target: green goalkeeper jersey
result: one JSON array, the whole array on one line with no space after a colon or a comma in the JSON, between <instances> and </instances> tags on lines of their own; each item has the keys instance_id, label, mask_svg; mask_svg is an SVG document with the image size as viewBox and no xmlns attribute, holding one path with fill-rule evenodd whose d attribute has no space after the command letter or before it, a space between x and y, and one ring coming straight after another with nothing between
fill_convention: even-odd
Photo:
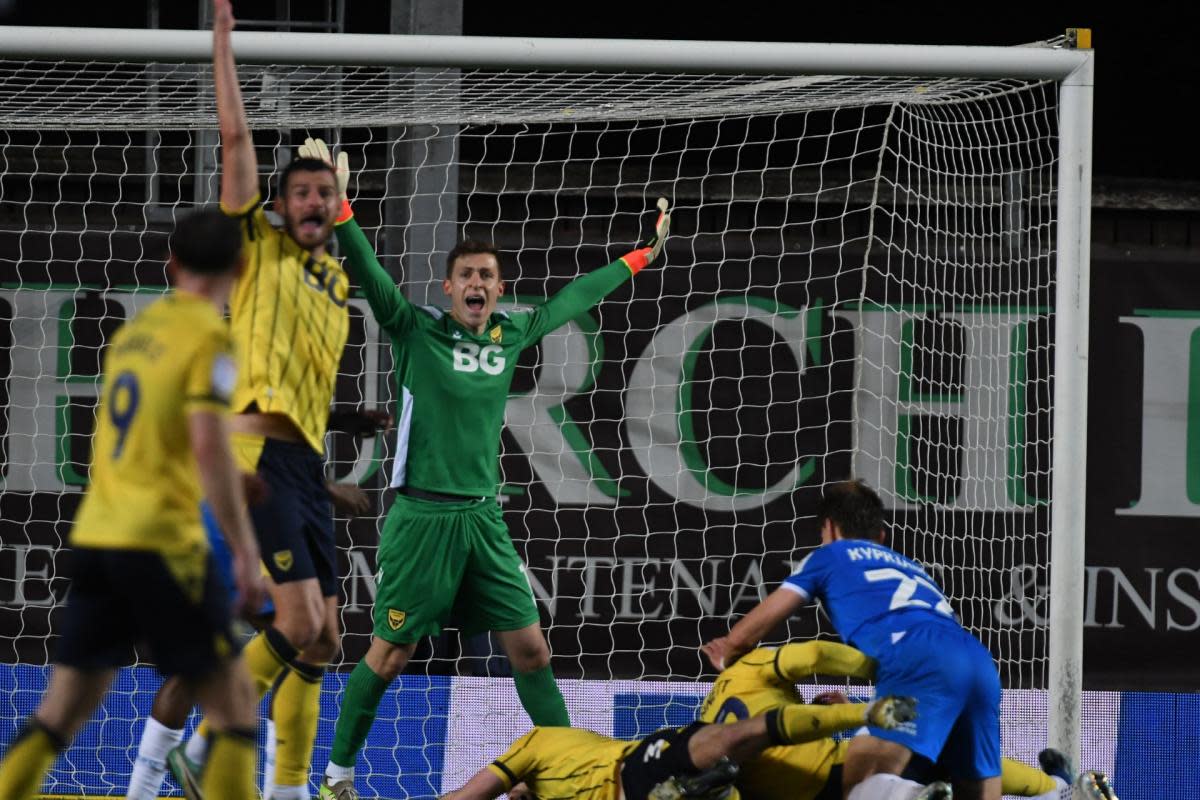
<instances>
[{"instance_id":1,"label":"green goalkeeper jersey","mask_svg":"<svg viewBox=\"0 0 1200 800\"><path fill-rule=\"evenodd\" d=\"M335 228L352 275L358 280L379 325L390 336L398 394L397 443L391 486L473 497L497 496L499 481L499 450L508 394L520 352L592 306L632 276L630 269L621 259L577 279L547 301L528 310L494 313L480 336L462 326L441 308L411 305L376 258L371 245L353 218Z\"/></svg>"}]
</instances>

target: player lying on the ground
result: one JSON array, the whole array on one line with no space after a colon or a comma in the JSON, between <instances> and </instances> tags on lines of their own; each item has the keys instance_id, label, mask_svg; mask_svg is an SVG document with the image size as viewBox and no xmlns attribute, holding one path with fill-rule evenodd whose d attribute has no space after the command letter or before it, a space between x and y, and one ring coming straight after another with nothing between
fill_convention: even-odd
<instances>
[{"instance_id":1,"label":"player lying on the ground","mask_svg":"<svg viewBox=\"0 0 1200 800\"><path fill-rule=\"evenodd\" d=\"M757 646L764 636L803 605L819 600L842 639L875 660L877 691L917 696L922 714L918 723L887 731L871 730L853 739L847 749L843 778L850 800L883 800L891 798L899 785L917 786L899 777L917 756L930 764L944 759L954 778L956 791L964 797L992 800L1000 799L1000 681L991 653L961 625L941 589L920 564L881 544L885 536L882 500L865 483L856 480L833 484L824 493L817 519L821 541L785 582L732 627L728 635L711 641L701 648L719 669Z\"/></svg>"},{"instance_id":2,"label":"player lying on the ground","mask_svg":"<svg viewBox=\"0 0 1200 800\"><path fill-rule=\"evenodd\" d=\"M499 450L506 403L521 352L592 307L659 256L670 225L666 199L661 199L652 242L567 284L550 299L527 310L499 311L496 303L506 290L498 251L488 243L466 240L448 253L443 291L450 299L450 310L412 305L378 261L346 202L336 230L349 270L360 283L377 322L390 338L397 387L399 432L391 486L397 489L380 535L373 635L366 657L353 669L343 695L321 797L336 800L355 799L354 766L387 687L404 669L419 640L440 632L453 618L466 633L495 632L510 661L517 695L535 726L569 726L571 720L550 668L550 653L524 567L512 543L497 498L499 486ZM304 154L334 163L323 141L306 142ZM340 153L336 169L343 194L350 178L345 153Z\"/></svg>"},{"instance_id":3,"label":"player lying on the ground","mask_svg":"<svg viewBox=\"0 0 1200 800\"><path fill-rule=\"evenodd\" d=\"M885 546L883 501L861 480L833 484L826 490L817 516L822 545L810 553L784 583L722 636L701 648L719 670L756 647L765 635L802 606L818 599L843 640L875 660L877 692L917 696L921 711L920 721L891 730L871 730L853 739L847 747L843 776L848 800L889 800L930 780L935 762L948 770L961 797L997 800L1001 797L1000 690L998 671L989 651L960 624L949 602L922 565Z\"/></svg>"},{"instance_id":4,"label":"player lying on the ground","mask_svg":"<svg viewBox=\"0 0 1200 800\"><path fill-rule=\"evenodd\" d=\"M814 641L753 650L722 671L701 707L700 721L728 723L759 715L801 701L795 683L816 674L849 676L869 680L874 678L875 662L852 647L831 642ZM736 784L744 797L760 800L830 800L843 797L841 774L848 742L827 738L802 744L768 748L754 758L742 763ZM1003 794L1057 800L1059 793L1073 782L1074 776L1064 755L1048 748L1039 755L1043 770L1006 758L1000 762ZM844 695L817 698L825 702L846 702Z\"/></svg>"},{"instance_id":5,"label":"player lying on the ground","mask_svg":"<svg viewBox=\"0 0 1200 800\"><path fill-rule=\"evenodd\" d=\"M0 799L17 800L33 797L58 752L65 748L101 702L119 667L133 662L134 643L145 642L161 673L181 675L211 720L212 748L201 786L214 798L250 800L254 795L256 721L253 686L232 630L229 596L219 585L201 522L200 498L207 497L234 553L234 577L242 602L255 607L262 599L260 557L231 450L228 410L236 379L233 342L221 314L243 262L238 223L213 210L196 212L180 220L171 238L169 269L175 290L138 313L118 330L107 350L88 489L71 530L73 573L69 602L55 632L61 635L54 671L42 702L0 765Z\"/></svg>"},{"instance_id":6,"label":"player lying on the ground","mask_svg":"<svg viewBox=\"0 0 1200 800\"><path fill-rule=\"evenodd\" d=\"M723 726L697 722L682 728L665 728L640 741L622 741L581 729L537 727L518 739L505 753L472 777L464 787L445 796L447 800L490 800L522 783L538 800L656 800L681 797L712 798L737 798L733 784L738 764L770 747L803 743L868 723L887 730L912 721L917 714L909 698L883 697L871 703L824 706L793 704L771 709L766 714Z\"/></svg>"}]
</instances>

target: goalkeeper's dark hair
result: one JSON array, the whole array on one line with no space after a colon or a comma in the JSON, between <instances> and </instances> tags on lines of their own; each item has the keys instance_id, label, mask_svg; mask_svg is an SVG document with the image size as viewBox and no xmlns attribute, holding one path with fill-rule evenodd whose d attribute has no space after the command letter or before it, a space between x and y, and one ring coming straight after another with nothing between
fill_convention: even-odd
<instances>
[{"instance_id":1,"label":"goalkeeper's dark hair","mask_svg":"<svg viewBox=\"0 0 1200 800\"><path fill-rule=\"evenodd\" d=\"M877 493L861 480L848 480L834 484L825 490L818 512L818 525L823 526L826 519L832 521L841 531L843 537L850 539L862 539L877 540L882 532L884 523L883 504Z\"/></svg>"},{"instance_id":2,"label":"goalkeeper's dark hair","mask_svg":"<svg viewBox=\"0 0 1200 800\"><path fill-rule=\"evenodd\" d=\"M291 176L297 172L327 172L334 177L336 182L336 172L333 166L323 160L302 157L294 159L287 164L279 174L277 185L277 194L282 197L286 192Z\"/></svg>"},{"instance_id":3,"label":"goalkeeper's dark hair","mask_svg":"<svg viewBox=\"0 0 1200 800\"><path fill-rule=\"evenodd\" d=\"M213 205L186 213L177 221L168 243L169 249L176 263L183 269L199 275L222 275L235 269L241 260L243 239L239 221L225 214Z\"/></svg>"},{"instance_id":4,"label":"goalkeeper's dark hair","mask_svg":"<svg viewBox=\"0 0 1200 800\"><path fill-rule=\"evenodd\" d=\"M482 254L491 254L496 260L498 268L500 264L500 257L499 252L493 244L487 241L472 239L465 239L457 244L449 253L446 262L446 279L451 277L455 263L460 256Z\"/></svg>"}]
</instances>

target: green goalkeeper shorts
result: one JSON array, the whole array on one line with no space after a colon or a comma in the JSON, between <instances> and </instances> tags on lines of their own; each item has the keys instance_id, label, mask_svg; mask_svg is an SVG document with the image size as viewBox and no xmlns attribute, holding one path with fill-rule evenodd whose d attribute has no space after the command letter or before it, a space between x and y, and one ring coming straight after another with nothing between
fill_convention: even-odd
<instances>
[{"instance_id":1,"label":"green goalkeeper shorts","mask_svg":"<svg viewBox=\"0 0 1200 800\"><path fill-rule=\"evenodd\" d=\"M394 644L407 644L439 632L451 622L468 635L481 632L517 630L541 621L522 562L513 546L499 506L492 500L440 502L417 499L397 494L387 514L378 549L373 635Z\"/></svg>"}]
</instances>

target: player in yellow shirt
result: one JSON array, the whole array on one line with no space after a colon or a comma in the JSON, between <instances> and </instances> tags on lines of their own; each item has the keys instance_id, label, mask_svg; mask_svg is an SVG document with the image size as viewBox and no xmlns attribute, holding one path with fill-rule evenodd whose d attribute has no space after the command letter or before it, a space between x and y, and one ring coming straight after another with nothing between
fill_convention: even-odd
<instances>
[{"instance_id":1,"label":"player in yellow shirt","mask_svg":"<svg viewBox=\"0 0 1200 800\"><path fill-rule=\"evenodd\" d=\"M813 641L752 650L721 672L701 707L700 720L711 723L728 723L760 715L772 709L801 702L795 683L816 674L847 676L870 680L875 676L875 662L854 648L833 642ZM836 800L843 796L841 773L847 742L826 738L796 745L768 748L755 758L742 764L737 785L743 797L758 800ZM1005 795L1056 798L1074 779L1064 757L1058 751L1046 750L1040 755L1043 771L1012 759L1001 759L1002 790ZM1085 797L1101 799L1109 796L1085 789ZM1104 781L1098 773L1085 773L1086 781Z\"/></svg>"},{"instance_id":2,"label":"player in yellow shirt","mask_svg":"<svg viewBox=\"0 0 1200 800\"><path fill-rule=\"evenodd\" d=\"M341 203L333 168L318 160L295 159L281 172L274 208L284 222L282 230L270 225L261 206L257 159L241 96L230 38L235 21L229 0L214 0L213 72L222 147L221 207L242 225L247 255L246 271L235 288L230 303L232 333L243 368L232 402L235 453L242 471L258 473L268 487L265 500L251 508L276 611L274 622L246 646L246 660L260 697L278 681L274 703L277 740L274 800L308 798L307 784L324 670L340 647L337 566L333 515L324 475L324 439L339 363L349 330L348 277L327 247ZM190 800L202 798L197 779L207 751L207 724L202 724L185 746L171 750L166 763Z\"/></svg>"},{"instance_id":3,"label":"player in yellow shirt","mask_svg":"<svg viewBox=\"0 0 1200 800\"><path fill-rule=\"evenodd\" d=\"M769 747L797 744L870 723L890 729L915 719L916 713L911 698L883 697L871 703L821 707L796 703L772 708L767 713L728 725L716 725L697 722L682 728L665 728L640 741L622 741L581 729L537 727L518 739L504 754L473 776L463 788L446 795L444 800L490 800L522 783L538 800L661 800L683 797L723 800L739 797L732 784L737 775L737 766Z\"/></svg>"},{"instance_id":4,"label":"player in yellow shirt","mask_svg":"<svg viewBox=\"0 0 1200 800\"><path fill-rule=\"evenodd\" d=\"M255 720L252 685L230 628L232 616L227 592L220 586L201 521L200 499L206 497L234 553L234 577L243 602L260 603L263 590L257 547L231 451L227 413L236 378L232 343L221 313L241 264L241 242L236 223L213 209L183 217L172 234L169 266L175 289L122 326L108 346L97 419L89 486L71 532L73 577L53 673L41 703L0 764L0 798L18 800L33 797L58 752L65 748L98 706L119 667L132 662L134 643L144 642L160 671L183 678L211 717L215 738L203 784L213 797L248 800L254 797Z\"/></svg>"}]
</instances>

